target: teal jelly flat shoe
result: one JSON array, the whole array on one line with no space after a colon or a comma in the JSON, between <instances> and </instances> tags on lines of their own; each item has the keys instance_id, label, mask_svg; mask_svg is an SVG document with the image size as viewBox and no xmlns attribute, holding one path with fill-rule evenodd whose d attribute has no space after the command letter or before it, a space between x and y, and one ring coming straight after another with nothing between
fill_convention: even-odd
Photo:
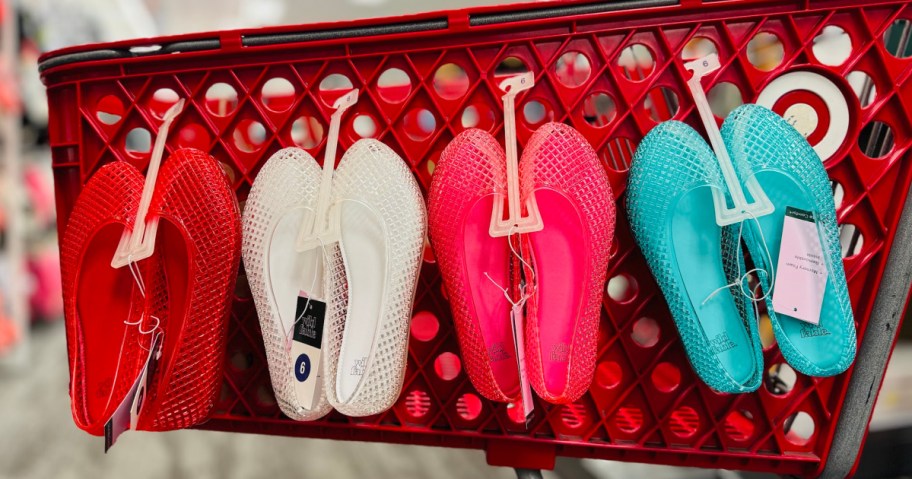
<instances>
[{"instance_id":1,"label":"teal jelly flat shoe","mask_svg":"<svg viewBox=\"0 0 912 479\"><path fill-rule=\"evenodd\" d=\"M744 267L738 235L740 224L721 228L715 221L712 188L723 188L722 175L715 155L700 135L685 123L670 121L653 128L637 149L628 180L627 210L633 233L665 297L693 369L706 384L717 391L728 393L752 392L759 387L762 377L762 351L754 308L746 302L739 287Z\"/></svg>"},{"instance_id":2,"label":"teal jelly flat shoe","mask_svg":"<svg viewBox=\"0 0 912 479\"><path fill-rule=\"evenodd\" d=\"M741 180L754 176L776 208L774 212L746 225L745 242L756 265L768 271L778 265L786 208L790 207L812 212L814 217L828 274L824 290L819 324L815 325L773 310L776 282L765 275L760 275L760 283L765 295L775 336L785 360L799 372L812 376L831 376L845 371L853 362L856 351L856 332L841 255L835 209L829 177L818 156L803 136L777 114L761 106L748 104L735 109L724 122L721 133ZM764 239L770 255L763 249ZM782 275L780 271L773 270L776 276Z\"/></svg>"}]
</instances>

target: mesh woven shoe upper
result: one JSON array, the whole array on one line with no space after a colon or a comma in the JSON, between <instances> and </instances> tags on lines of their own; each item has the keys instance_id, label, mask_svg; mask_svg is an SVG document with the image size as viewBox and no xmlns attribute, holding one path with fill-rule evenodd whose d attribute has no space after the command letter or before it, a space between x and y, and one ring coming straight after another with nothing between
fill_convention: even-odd
<instances>
[{"instance_id":1,"label":"mesh woven shoe upper","mask_svg":"<svg viewBox=\"0 0 912 479\"><path fill-rule=\"evenodd\" d=\"M127 162L113 162L102 167L90 179L80 194L70 215L61 243L61 267L71 388L71 404L74 421L80 428L97 435L103 434L104 424L132 386L142 365L144 354L140 346L140 334L137 326L127 326L125 322L135 323L148 317L153 301L142 296L127 268L114 269L109 265L124 229L132 229L143 186L143 178L139 171ZM148 278L153 263L150 258L139 263L142 276Z\"/></svg>"},{"instance_id":2,"label":"mesh woven shoe upper","mask_svg":"<svg viewBox=\"0 0 912 479\"><path fill-rule=\"evenodd\" d=\"M762 378L762 352L754 309L746 306L738 288L717 290L740 279L737 273L745 271L736 235L730 231L738 225L721 228L715 222L711 188L723 188L723 183L717 160L707 144L692 128L682 122L668 121L651 130L637 150L629 175L627 206L632 231L664 295L693 368L706 384L721 392L736 393L757 390Z\"/></svg>"},{"instance_id":3,"label":"mesh woven shoe upper","mask_svg":"<svg viewBox=\"0 0 912 479\"><path fill-rule=\"evenodd\" d=\"M743 105L732 112L723 124L722 134L741 179L754 176L776 207L772 214L759 218L759 225L750 223L750 230L745 239L754 260L768 269L777 267L785 210L789 206L813 212L828 273L819 325L814 325L774 311L771 294L767 296L768 311L779 347L786 361L801 373L816 376L830 376L843 372L851 365L856 353L856 331L841 254L835 206L828 176L818 156L802 135L777 114L758 105ZM774 264L769 265L762 246L761 229ZM770 290L769 276L760 276L761 285L765 293Z\"/></svg>"},{"instance_id":4,"label":"mesh woven shoe upper","mask_svg":"<svg viewBox=\"0 0 912 479\"><path fill-rule=\"evenodd\" d=\"M315 420L327 414L331 409L319 384L314 393L316 397L312 408L298 399L294 374L294 364L289 349L290 333L294 327L298 294L302 289L311 297L324 297L323 253L318 249L303 253L295 253L295 243L306 212L314 209L321 176L321 168L307 152L298 148L286 148L274 154L259 171L246 203L243 219L243 259L252 294L256 305L265 346L271 381L280 408L289 417L296 420Z\"/></svg>"},{"instance_id":5,"label":"mesh woven shoe upper","mask_svg":"<svg viewBox=\"0 0 912 479\"><path fill-rule=\"evenodd\" d=\"M511 253L506 237L490 237L489 228L495 195L506 195L505 153L497 140L483 130L469 129L459 134L442 152L431 182L428 204L430 238L447 292L465 369L473 385L484 397L496 401L512 401L519 396L519 379L510 319L511 306L500 288L511 288Z\"/></svg>"},{"instance_id":6,"label":"mesh woven shoe upper","mask_svg":"<svg viewBox=\"0 0 912 479\"><path fill-rule=\"evenodd\" d=\"M427 222L423 196L411 171L405 162L387 146L377 140L359 140L345 153L333 178L333 216L339 218L341 237L337 248L327 248L328 298L325 344L324 379L327 398L334 408L349 416L365 416L379 413L391 407L399 396L403 384L408 352L409 326L425 239Z\"/></svg>"},{"instance_id":7,"label":"mesh woven shoe upper","mask_svg":"<svg viewBox=\"0 0 912 479\"><path fill-rule=\"evenodd\" d=\"M185 428L201 422L208 416L221 386L228 323L240 258L241 240L240 217L235 197L224 172L212 157L196 149L178 149L163 164L148 214L160 217L154 255L161 260L160 278L153 280L149 287L156 298L156 307L164 335L162 351L137 428L147 430L168 430Z\"/></svg>"},{"instance_id":8,"label":"mesh woven shoe upper","mask_svg":"<svg viewBox=\"0 0 912 479\"><path fill-rule=\"evenodd\" d=\"M535 289L527 304L526 327L526 355L531 385L543 399L555 403L568 403L576 400L590 387L595 369L601 301L615 225L615 203L608 178L595 152L582 135L569 126L559 123L547 123L534 133L524 149L520 163L521 194L524 202L534 193L544 225L544 230L524 235L528 250L523 253L534 267L534 278L528 278Z\"/></svg>"}]
</instances>

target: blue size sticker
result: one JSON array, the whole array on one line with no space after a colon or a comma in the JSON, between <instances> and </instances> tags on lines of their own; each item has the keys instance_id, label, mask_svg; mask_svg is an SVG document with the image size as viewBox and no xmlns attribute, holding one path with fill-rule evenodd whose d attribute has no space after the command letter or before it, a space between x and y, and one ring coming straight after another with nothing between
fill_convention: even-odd
<instances>
[{"instance_id":1,"label":"blue size sticker","mask_svg":"<svg viewBox=\"0 0 912 479\"><path fill-rule=\"evenodd\" d=\"M300 354L297 359L295 363L295 373L296 379L300 382L304 382L309 377L311 370L311 365L310 358L305 354Z\"/></svg>"}]
</instances>

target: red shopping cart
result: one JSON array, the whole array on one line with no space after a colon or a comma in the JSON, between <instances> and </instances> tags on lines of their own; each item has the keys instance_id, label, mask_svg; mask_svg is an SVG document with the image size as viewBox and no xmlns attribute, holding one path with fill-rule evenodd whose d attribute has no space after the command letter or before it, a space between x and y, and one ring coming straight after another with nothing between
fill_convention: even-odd
<instances>
[{"instance_id":1,"label":"red shopping cart","mask_svg":"<svg viewBox=\"0 0 912 479\"><path fill-rule=\"evenodd\" d=\"M432 251L426 250L412 323L407 377L400 398L391 410L373 417L349 418L335 413L317 422L297 423L281 415L272 395L256 313L241 270L232 316L225 379L216 411L202 429L483 449L490 463L521 468L551 468L557 455L831 477L844 476L853 469L907 298L912 267L912 242L894 240L912 237L912 203L906 201L912 176L910 155L912 75L912 10L906 1L724 0L641 0L600 3L581 1L478 8L385 19L187 35L69 48L44 55L40 66L51 106L50 136L61 230L83 184L103 163L125 160L145 169L162 112L179 97L188 98L187 108L172 128L168 149L191 145L212 153L228 173L242 205L260 166L279 148L298 145L321 159L333 96L350 87L361 88L362 98L342 125L342 148L362 137L378 137L405 158L426 190L440 152L455 135L469 127L484 128L503 138L502 109L496 78L525 71L535 72L535 87L518 98L518 137L523 144L538 125L551 120L569 123L582 132L601 155L619 202L623 202L627 168L638 141L658 122L673 118L700 125L685 85L687 74L679 60L699 50L719 53L723 67L703 81L718 109L755 100L769 83L793 71L811 72L832 86L829 96L799 84L772 106L780 112L799 104L814 111L809 141L834 124L828 113L834 101L848 111L848 125L825 161L836 195L846 272L859 332L859 354L853 369L832 379L799 376L785 364L775 344L765 344L766 378L759 392L743 395L720 395L703 386L689 367L665 303L621 217L602 311L597 374L588 394L574 404L559 407L538 402L536 418L526 430L520 409L483 400L463 372L446 297ZM830 41L839 42L839 55L828 54Z\"/></svg>"}]
</instances>

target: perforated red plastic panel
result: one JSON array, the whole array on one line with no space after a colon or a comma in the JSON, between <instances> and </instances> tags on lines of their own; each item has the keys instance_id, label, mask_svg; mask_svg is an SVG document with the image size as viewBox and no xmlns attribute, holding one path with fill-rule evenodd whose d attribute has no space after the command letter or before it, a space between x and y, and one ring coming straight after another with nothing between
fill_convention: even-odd
<instances>
[{"instance_id":1,"label":"perforated red plastic panel","mask_svg":"<svg viewBox=\"0 0 912 479\"><path fill-rule=\"evenodd\" d=\"M173 128L167 147L194 146L209 151L227 170L242 204L261 164L277 149L298 144L322 159L332 97L350 85L363 89L361 99L344 121L341 138L343 150L361 136L378 137L407 159L426 192L439 153L454 136L471 125L490 130L502 139L502 105L495 79L528 68L536 73L536 87L519 99L519 141L524 144L536 126L548 120L567 122L581 131L602 156L616 194L622 203L628 164L638 141L660 120L678 118L702 129L684 84L687 74L677 59L696 50L718 50L724 67L704 81L710 98L732 98L715 92L720 88L739 92L744 101L753 101L766 83L786 72L810 69L835 83L851 113L847 139L826 165L834 182L851 295L862 338L902 205L912 174L907 153L912 135L910 61L887 52L883 36L908 32L912 11L904 2L687 1L682 5L499 23L476 20L499 10L483 9L351 24L346 27L423 21L428 31L342 38L314 35L315 40L256 46L270 40L261 35L324 31L337 25L202 34L149 41L166 46L178 41L217 40L208 50L160 53L56 65L46 69L60 230L83 184L102 163L127 160L144 169L148 161L151 138L166 107L180 96L191 100ZM523 467L550 467L559 455L813 475L825 463L851 371L833 379L815 379L791 373L774 344L765 349L768 379L758 393L736 396L713 393L698 380L688 364L666 306L621 214L600 327L600 351L596 377L589 394L571 406L557 407L538 402L532 428L526 432L517 410L483 400L463 372L446 298L432 252L427 249L415 306L406 383L395 407L380 416L354 419L335 413L316 423L295 423L281 415L273 399L255 310L242 270L231 321L225 382L216 412L205 429L486 449L490 463ZM814 49L828 40L851 43L848 58L834 58ZM95 49L124 51L140 42L56 51L50 60ZM862 72L876 89L852 87L845 78L852 72ZM817 128L828 128L830 117L818 110ZM819 105L821 99L806 95L793 101ZM888 45L899 56L909 55L904 44ZM889 146L875 152L872 137ZM720 113L732 106L713 100Z\"/></svg>"}]
</instances>

